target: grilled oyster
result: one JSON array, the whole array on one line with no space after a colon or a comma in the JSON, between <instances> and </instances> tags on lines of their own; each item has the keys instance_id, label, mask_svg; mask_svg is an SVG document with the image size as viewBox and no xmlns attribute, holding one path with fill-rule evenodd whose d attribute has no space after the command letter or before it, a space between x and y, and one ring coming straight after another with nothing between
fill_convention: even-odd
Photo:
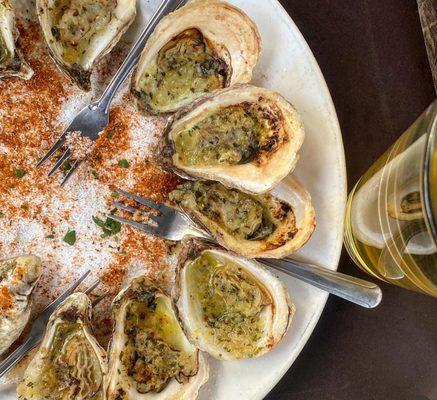
<instances>
[{"instance_id":1,"label":"grilled oyster","mask_svg":"<svg viewBox=\"0 0 437 400\"><path fill-rule=\"evenodd\" d=\"M33 302L33 298L32 293L42 272L40 259L32 255L27 255L10 259L0 261L0 355L6 351L18 338L22 332L29 319Z\"/></svg>"},{"instance_id":2,"label":"grilled oyster","mask_svg":"<svg viewBox=\"0 0 437 400\"><path fill-rule=\"evenodd\" d=\"M105 353L92 334L90 321L91 303L87 295L80 293L75 293L67 298L55 311L50 318L46 331L39 349L32 361L28 365L22 381L17 388L17 395L20 400L65 400L69 399L84 400L100 400L104 399L103 383L106 372Z\"/></svg>"},{"instance_id":3,"label":"grilled oyster","mask_svg":"<svg viewBox=\"0 0 437 400\"><path fill-rule=\"evenodd\" d=\"M92 69L104 56L110 52L133 21L136 14L136 0L36 0L37 11L42 30L51 56L63 72L71 78L73 82L86 91L90 90L90 77Z\"/></svg>"},{"instance_id":4,"label":"grilled oyster","mask_svg":"<svg viewBox=\"0 0 437 400\"><path fill-rule=\"evenodd\" d=\"M251 79L253 69L258 61L260 50L260 37L256 26L242 11L226 2L217 0L194 0L163 19L160 23L144 48L133 80L132 91L138 102L140 109L152 114L172 113L206 93L240 83L248 83Z\"/></svg>"},{"instance_id":5,"label":"grilled oyster","mask_svg":"<svg viewBox=\"0 0 437 400\"><path fill-rule=\"evenodd\" d=\"M205 360L196 348L189 343L177 321L172 308L170 299L145 277L138 277L133 280L128 288L121 292L113 302L113 310L115 322L115 328L109 352L109 371L107 389L107 400L136 399L183 400L196 399L199 388L208 380L208 368Z\"/></svg>"},{"instance_id":6,"label":"grilled oyster","mask_svg":"<svg viewBox=\"0 0 437 400\"><path fill-rule=\"evenodd\" d=\"M11 76L17 76L24 79L30 79L33 74L33 71L25 61L20 51L17 46L17 41L18 33L15 24L15 16L9 0L0 0L0 78Z\"/></svg>"},{"instance_id":7,"label":"grilled oyster","mask_svg":"<svg viewBox=\"0 0 437 400\"><path fill-rule=\"evenodd\" d=\"M269 90L247 85L239 85L218 92L198 102L190 109L178 114L169 126L155 152L155 160L162 168L173 171L177 174L188 179L199 178L218 181L229 187L237 188L247 192L258 193L268 191L292 171L298 159L298 153L304 138L304 130L299 117L293 107L278 94Z\"/></svg>"},{"instance_id":8,"label":"grilled oyster","mask_svg":"<svg viewBox=\"0 0 437 400\"><path fill-rule=\"evenodd\" d=\"M180 209L185 212L198 227L207 231L225 248L248 257L282 258L294 252L304 245L314 231L315 223L314 210L311 204L311 198L307 191L293 178L287 177L273 192L259 195L253 195L242 192L236 189L229 189L217 182L205 181L191 181L180 185L170 193L170 200Z\"/></svg>"},{"instance_id":9,"label":"grilled oyster","mask_svg":"<svg viewBox=\"0 0 437 400\"><path fill-rule=\"evenodd\" d=\"M176 282L172 294L174 305L187 336L199 349L207 352L217 359L227 360L251 358L261 356L273 348L285 334L290 324L295 309L290 301L287 291L283 284L266 269L258 263L225 251L199 239L188 238L183 241L178 261Z\"/></svg>"}]
</instances>

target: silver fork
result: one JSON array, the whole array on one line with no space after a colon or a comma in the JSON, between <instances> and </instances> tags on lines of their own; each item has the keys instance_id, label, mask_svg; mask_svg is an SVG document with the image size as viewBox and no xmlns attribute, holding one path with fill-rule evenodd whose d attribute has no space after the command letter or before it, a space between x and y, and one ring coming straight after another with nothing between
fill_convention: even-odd
<instances>
[{"instance_id":1,"label":"silver fork","mask_svg":"<svg viewBox=\"0 0 437 400\"><path fill-rule=\"evenodd\" d=\"M94 143L109 122L109 109L112 101L119 87L126 79L135 67L145 44L163 16L177 9L186 3L188 0L164 0L159 7L133 46L128 55L111 81L99 99L94 101L79 112L66 128L59 138L37 164L37 167L41 166L53 156L66 142L68 134L75 132L80 132L80 135L89 139ZM53 175L60 167L70 160L71 156L71 150L67 144L64 152L49 172L49 176ZM76 159L66 173L61 182L61 187L65 184L75 171L84 159Z\"/></svg>"},{"instance_id":2,"label":"silver fork","mask_svg":"<svg viewBox=\"0 0 437 400\"><path fill-rule=\"evenodd\" d=\"M40 343L50 317L56 308L69 296L73 293L76 289L87 277L91 271L87 271L64 292L45 308L32 324L31 329L24 342L1 363L0 364L0 378L6 374L11 369L27 354ZM95 280L91 285L84 293L88 295L92 293L97 288L101 281ZM93 306L97 305L102 300L106 297L107 293L103 293L102 295L96 298L93 302Z\"/></svg>"},{"instance_id":3,"label":"silver fork","mask_svg":"<svg viewBox=\"0 0 437 400\"><path fill-rule=\"evenodd\" d=\"M296 261L291 259L259 259L259 261L266 265L303 281L330 293L367 308L374 308L382 301L382 290L376 284L315 265ZM180 241L185 236L190 234L214 241L208 233L196 227L192 221L183 213L164 204L159 204L134 194L118 189L118 193L143 205L153 209L153 214L148 214L148 218L153 221L153 225L127 219L111 213L106 214L107 218L132 226L149 234L173 241ZM118 209L134 214L138 212L137 208L117 202L111 204Z\"/></svg>"}]
</instances>

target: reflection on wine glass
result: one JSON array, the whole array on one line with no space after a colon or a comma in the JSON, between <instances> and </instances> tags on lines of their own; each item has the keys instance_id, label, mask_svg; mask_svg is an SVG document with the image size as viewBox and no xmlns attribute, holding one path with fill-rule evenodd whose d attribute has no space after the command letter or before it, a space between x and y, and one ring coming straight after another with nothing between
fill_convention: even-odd
<instances>
[{"instance_id":1,"label":"reflection on wine glass","mask_svg":"<svg viewBox=\"0 0 437 400\"><path fill-rule=\"evenodd\" d=\"M437 153L436 146L437 100L364 175L349 196L346 218L346 230L345 243L350 255L363 270L379 278L404 287L437 296L437 249L435 201L437 188Z\"/></svg>"}]
</instances>

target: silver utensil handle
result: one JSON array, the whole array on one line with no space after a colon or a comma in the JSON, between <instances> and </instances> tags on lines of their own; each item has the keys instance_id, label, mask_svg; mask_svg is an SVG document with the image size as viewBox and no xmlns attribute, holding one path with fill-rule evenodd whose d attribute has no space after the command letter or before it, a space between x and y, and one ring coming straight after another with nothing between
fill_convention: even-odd
<instances>
[{"instance_id":1,"label":"silver utensil handle","mask_svg":"<svg viewBox=\"0 0 437 400\"><path fill-rule=\"evenodd\" d=\"M272 268L303 281L330 293L364 307L369 308L374 308L382 301L382 292L379 286L371 282L334 271L316 265L299 262L291 259L258 259L256 260ZM217 243L215 239L205 231L194 227L194 223L185 215L192 230L189 233Z\"/></svg>"},{"instance_id":2,"label":"silver utensil handle","mask_svg":"<svg viewBox=\"0 0 437 400\"><path fill-rule=\"evenodd\" d=\"M32 338L29 338L21 345L2 362L0 364L0 378L2 377L9 371L31 350L38 345L39 341Z\"/></svg>"},{"instance_id":3,"label":"silver utensil handle","mask_svg":"<svg viewBox=\"0 0 437 400\"><path fill-rule=\"evenodd\" d=\"M374 308L382 301L382 292L379 286L371 282L350 276L311 264L306 264L292 260L260 259L261 262L277 270L294 277L337 296L367 308Z\"/></svg>"},{"instance_id":4,"label":"silver utensil handle","mask_svg":"<svg viewBox=\"0 0 437 400\"><path fill-rule=\"evenodd\" d=\"M185 4L188 0L164 0L159 7L131 49L128 55L99 99L92 105L99 107L104 107L105 110L108 111L110 104L118 89L135 67L143 49L147 41L162 18L164 16L176 10Z\"/></svg>"}]
</instances>

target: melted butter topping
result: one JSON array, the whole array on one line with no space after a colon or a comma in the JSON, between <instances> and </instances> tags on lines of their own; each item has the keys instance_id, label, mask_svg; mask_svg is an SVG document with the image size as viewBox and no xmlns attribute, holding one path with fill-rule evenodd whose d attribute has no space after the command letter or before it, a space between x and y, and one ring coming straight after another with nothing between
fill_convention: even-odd
<instances>
[{"instance_id":1,"label":"melted butter topping","mask_svg":"<svg viewBox=\"0 0 437 400\"><path fill-rule=\"evenodd\" d=\"M221 228L234 237L245 240L262 240L273 234L279 224L286 220L294 219L293 211L289 205L270 195L250 195L235 189L229 189L219 183L204 181L195 181L182 184L170 193L170 200L180 207L193 211L197 211L210 220L218 224Z\"/></svg>"},{"instance_id":2,"label":"melted butter topping","mask_svg":"<svg viewBox=\"0 0 437 400\"><path fill-rule=\"evenodd\" d=\"M181 33L165 45L158 54L157 58L146 67L140 79L139 86L141 90L141 95L144 105L156 113L165 113L176 104L188 99L193 99L204 93L225 87L227 78L226 65L215 53L211 45L197 29L190 29Z\"/></svg>"},{"instance_id":3,"label":"melted butter topping","mask_svg":"<svg viewBox=\"0 0 437 400\"><path fill-rule=\"evenodd\" d=\"M103 392L102 387L103 377L99 360L83 331L82 325L78 323L60 323L56 328L51 346L46 352L42 366L32 373L26 373L25 379L20 386L24 387L21 391L20 399L28 399L67 400L71 399L84 400L103 400Z\"/></svg>"},{"instance_id":4,"label":"melted butter topping","mask_svg":"<svg viewBox=\"0 0 437 400\"><path fill-rule=\"evenodd\" d=\"M197 373L197 353L184 351L183 343L186 339L172 311L162 297L150 298L146 301L134 301L129 304L126 311L125 333L127 340L121 359L126 374L134 380L138 393L161 392L173 377L181 383L187 382L189 378Z\"/></svg>"},{"instance_id":5,"label":"melted butter topping","mask_svg":"<svg viewBox=\"0 0 437 400\"><path fill-rule=\"evenodd\" d=\"M52 33L56 40L60 41L63 47L63 58L66 63L71 65L78 64L82 56L88 48L92 37L107 28L111 19L112 13L116 6L116 0L74 0L70 1L64 0L57 0L55 7L52 11Z\"/></svg>"},{"instance_id":6,"label":"melted butter topping","mask_svg":"<svg viewBox=\"0 0 437 400\"><path fill-rule=\"evenodd\" d=\"M6 66L6 65L10 60L11 62L11 56L12 56L6 45L4 41L4 39L0 34L0 68ZM0 10L1 12L1 8L0 6Z\"/></svg>"},{"instance_id":7,"label":"melted butter topping","mask_svg":"<svg viewBox=\"0 0 437 400\"><path fill-rule=\"evenodd\" d=\"M2 38L0 36L0 66L4 63L7 57L5 56L7 55Z\"/></svg>"},{"instance_id":8,"label":"melted butter topping","mask_svg":"<svg viewBox=\"0 0 437 400\"><path fill-rule=\"evenodd\" d=\"M187 267L188 288L193 295L193 301L198 304L198 309L203 311L201 318L212 341L237 358L255 357L261 349L259 345L264 333L264 322L262 315L264 308L272 303L272 299L265 289L256 279L240 266L228 260L219 259L210 252L205 251Z\"/></svg>"},{"instance_id":9,"label":"melted butter topping","mask_svg":"<svg viewBox=\"0 0 437 400\"><path fill-rule=\"evenodd\" d=\"M222 164L232 165L249 163L257 157L264 141L271 135L271 119L257 104L247 103L243 103L219 109L207 116L193 126L187 127L173 135L176 153L181 163L186 166L208 166Z\"/></svg>"}]
</instances>

